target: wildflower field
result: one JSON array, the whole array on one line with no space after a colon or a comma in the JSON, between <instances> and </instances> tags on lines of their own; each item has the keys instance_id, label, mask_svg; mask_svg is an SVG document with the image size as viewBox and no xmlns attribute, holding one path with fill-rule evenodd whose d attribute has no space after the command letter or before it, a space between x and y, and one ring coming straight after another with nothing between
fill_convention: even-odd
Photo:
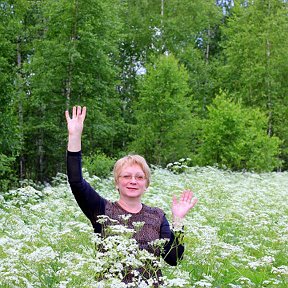
<instances>
[{"instance_id":1,"label":"wildflower field","mask_svg":"<svg viewBox=\"0 0 288 288\"><path fill-rule=\"evenodd\" d=\"M154 168L151 186L142 200L146 204L162 208L171 220L170 208L172 195L180 193L184 188L191 188L199 199L197 206L190 212L185 223L185 257L177 267L170 267L164 264L162 269L166 280L166 287L288 287L288 172L262 174L229 172L210 167L201 168L193 167L180 174L173 174L170 170ZM5 193L0 193L0 287L120 287L119 283L113 282L113 273L117 273L117 265L114 265L110 281L101 282L95 281L95 275L101 272L102 267L111 260L95 256L95 235L90 224L77 205L67 184L65 175L57 175L51 186L41 187L28 183L21 188ZM118 196L113 186L112 178L103 180L96 177L90 177L85 173L86 178L106 199L115 200ZM118 250L113 253L113 261L117 264L117 253L124 253Z\"/></svg>"}]
</instances>

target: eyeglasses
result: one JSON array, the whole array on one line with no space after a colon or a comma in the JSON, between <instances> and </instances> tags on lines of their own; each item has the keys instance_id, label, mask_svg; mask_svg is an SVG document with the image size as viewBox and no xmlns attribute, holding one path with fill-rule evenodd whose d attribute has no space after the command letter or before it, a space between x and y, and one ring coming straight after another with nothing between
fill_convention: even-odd
<instances>
[{"instance_id":1,"label":"eyeglasses","mask_svg":"<svg viewBox=\"0 0 288 288\"><path fill-rule=\"evenodd\" d=\"M143 175L135 175L135 176L126 174L124 175L120 175L119 178L121 178L125 180L125 181L129 181L133 179L134 178L135 180L140 182L145 180L147 178Z\"/></svg>"}]
</instances>

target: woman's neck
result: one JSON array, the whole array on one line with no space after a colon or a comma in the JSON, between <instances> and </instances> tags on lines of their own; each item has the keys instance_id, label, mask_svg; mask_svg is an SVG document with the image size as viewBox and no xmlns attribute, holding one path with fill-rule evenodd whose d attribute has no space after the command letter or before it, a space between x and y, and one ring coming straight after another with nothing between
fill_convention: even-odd
<instances>
[{"instance_id":1,"label":"woman's neck","mask_svg":"<svg viewBox=\"0 0 288 288\"><path fill-rule=\"evenodd\" d=\"M136 200L124 199L120 198L117 203L125 210L130 213L136 213L140 212L142 208L142 204L138 199Z\"/></svg>"}]
</instances>

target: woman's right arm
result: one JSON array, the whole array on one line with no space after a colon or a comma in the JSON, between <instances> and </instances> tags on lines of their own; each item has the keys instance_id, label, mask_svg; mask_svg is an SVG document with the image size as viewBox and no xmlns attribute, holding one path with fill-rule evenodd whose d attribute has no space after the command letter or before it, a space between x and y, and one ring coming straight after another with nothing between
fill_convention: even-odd
<instances>
[{"instance_id":1,"label":"woman's right arm","mask_svg":"<svg viewBox=\"0 0 288 288\"><path fill-rule=\"evenodd\" d=\"M67 124L68 133L67 164L67 170L68 180L72 191L78 204L84 213L88 218L91 222L94 228L95 232L101 233L101 226L97 222L97 216L105 213L106 200L99 195L90 185L90 184L83 179L82 172L81 149L81 139L83 128L84 121L86 116L86 107L81 108L80 106L76 107L73 107L71 119L67 110L65 113Z\"/></svg>"}]
</instances>

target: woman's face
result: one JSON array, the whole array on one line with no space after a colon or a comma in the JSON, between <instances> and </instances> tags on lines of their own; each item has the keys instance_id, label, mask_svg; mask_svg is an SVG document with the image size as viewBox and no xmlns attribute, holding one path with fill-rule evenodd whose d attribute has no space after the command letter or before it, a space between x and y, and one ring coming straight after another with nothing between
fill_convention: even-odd
<instances>
[{"instance_id":1,"label":"woman's face","mask_svg":"<svg viewBox=\"0 0 288 288\"><path fill-rule=\"evenodd\" d=\"M116 184L116 188L119 190L120 196L122 196L130 198L138 198L142 196L145 191L147 187L147 180L145 176L144 172L141 167L137 164L130 165L126 164L128 165L124 165L120 173Z\"/></svg>"}]
</instances>

